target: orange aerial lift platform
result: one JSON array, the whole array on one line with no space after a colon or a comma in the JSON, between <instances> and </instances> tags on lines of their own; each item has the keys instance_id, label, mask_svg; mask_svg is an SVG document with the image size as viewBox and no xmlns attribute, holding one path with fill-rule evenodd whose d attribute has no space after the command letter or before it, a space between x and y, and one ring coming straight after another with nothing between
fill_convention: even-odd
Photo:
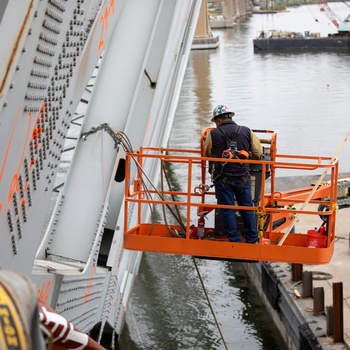
<instances>
[{"instance_id":1,"label":"orange aerial lift platform","mask_svg":"<svg viewBox=\"0 0 350 350\"><path fill-rule=\"evenodd\" d=\"M204 140L210 128L202 131L199 150L193 150L166 148L143 148L126 154L125 209L124 248L131 250L187 255L206 258L251 261L272 261L305 264L324 264L329 262L334 252L334 248L338 187L338 159L329 157L282 154L277 153L277 133L270 130L254 130L262 143L264 156L262 160L239 159L207 158L204 155ZM214 188L208 172L208 160L218 162L248 162L253 185L252 192L254 206L250 207L220 205L216 203ZM229 242L220 220L220 208L235 210L238 224L240 221L239 213L244 210L251 210L256 214L259 242L254 244L240 243ZM282 191L279 187L279 174L286 174L289 179L301 177L319 179L301 188L288 188ZM151 162L159 162L160 184L153 184L148 181L147 166ZM145 217L143 213L146 206L151 208L151 215ZM307 222L313 223L306 230ZM302 231L298 232L298 227L303 227ZM305 221L304 225L298 224Z\"/></svg>"}]
</instances>

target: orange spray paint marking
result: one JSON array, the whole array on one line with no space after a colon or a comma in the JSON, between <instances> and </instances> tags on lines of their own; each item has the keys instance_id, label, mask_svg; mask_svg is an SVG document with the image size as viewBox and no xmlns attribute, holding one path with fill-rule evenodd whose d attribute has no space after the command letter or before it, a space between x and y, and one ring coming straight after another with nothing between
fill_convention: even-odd
<instances>
[{"instance_id":1,"label":"orange spray paint marking","mask_svg":"<svg viewBox=\"0 0 350 350\"><path fill-rule=\"evenodd\" d=\"M7 201L6 206L8 207L12 199L14 192L18 192L19 184L18 180L19 178L20 170L24 160L26 150L30 135L38 132L38 128L35 127L43 109L46 107L42 104L37 114L34 126L31 132L31 126L33 117L31 112L28 113L28 124L26 136L25 141L23 145L21 157L19 161L16 173L13 175L11 183L8 192ZM9 143L8 143L2 167L0 173L0 182L4 172L6 168L7 158L13 142L13 137L17 126L18 118L20 113L20 109L19 109L15 119L15 123L11 132Z\"/></svg>"},{"instance_id":2,"label":"orange spray paint marking","mask_svg":"<svg viewBox=\"0 0 350 350\"><path fill-rule=\"evenodd\" d=\"M18 192L18 185L19 187L18 180L18 173L15 173L13 177L9 188L7 201L8 205L10 201L11 201L12 197L15 192Z\"/></svg>"},{"instance_id":3,"label":"orange spray paint marking","mask_svg":"<svg viewBox=\"0 0 350 350\"><path fill-rule=\"evenodd\" d=\"M41 289L38 289L37 294L38 297L41 301L46 302L47 302L48 298L49 298L51 285L51 281L46 281L42 283Z\"/></svg>"},{"instance_id":4,"label":"orange spray paint marking","mask_svg":"<svg viewBox=\"0 0 350 350\"><path fill-rule=\"evenodd\" d=\"M41 128L35 127L32 134L32 140L37 140L42 132L44 130Z\"/></svg>"},{"instance_id":5,"label":"orange spray paint marking","mask_svg":"<svg viewBox=\"0 0 350 350\"><path fill-rule=\"evenodd\" d=\"M29 112L28 115L29 120L28 121L28 127L25 140L22 151L21 157L19 161L17 170L15 174L13 175L11 183L8 191L7 198L7 202L6 206L8 207L12 198L14 193L18 191L19 186L18 181L20 170L23 163L25 153L27 146L28 140L31 133L31 127L33 116L32 118L32 113ZM8 157L13 141L13 139L17 126L18 119L21 111L22 110L18 109L15 120L7 146L4 159L3 158L2 165L0 171L0 182L5 171ZM42 133L42 128L37 128L36 125L41 113L46 106L42 103L38 112L32 134L32 138L35 139L39 137L40 133ZM0 203L0 211L2 211L2 203Z\"/></svg>"},{"instance_id":6,"label":"orange spray paint marking","mask_svg":"<svg viewBox=\"0 0 350 350\"><path fill-rule=\"evenodd\" d=\"M30 134L32 133L32 137L38 137L41 132L42 132L42 128L38 128L35 126L40 116L42 111L46 105L42 104L37 114L33 131L31 133L31 126L33 117L31 112L28 113L28 126L25 141L23 145L21 157L18 163L17 170L13 176L7 195L7 200L6 207L8 208L12 199L14 193L18 192L19 184L18 180L22 164L23 164L25 152L27 148L27 144L29 139ZM0 172L0 182L5 171L8 157L13 141L13 139L17 126L18 119L20 114L21 109L18 109L14 124L11 132L10 139L7 145L5 155ZM0 213L2 210L2 204L1 202ZM26 190L27 186L26 186L24 191Z\"/></svg>"},{"instance_id":7,"label":"orange spray paint marking","mask_svg":"<svg viewBox=\"0 0 350 350\"><path fill-rule=\"evenodd\" d=\"M26 148L28 140L30 133L30 129L32 118L32 114L28 113L29 120L28 124L28 128L25 141L23 147L21 157L18 165L17 172L14 174L9 188L7 200L7 207L8 207L11 200L14 194L14 193L18 192L19 186L19 182L18 180L21 166L23 162ZM12 136L11 139L12 141Z\"/></svg>"},{"instance_id":8,"label":"orange spray paint marking","mask_svg":"<svg viewBox=\"0 0 350 350\"><path fill-rule=\"evenodd\" d=\"M8 154L11 146L13 137L16 127L18 119L20 113L20 109L19 109L16 116L15 121L13 128L11 132L9 143L8 142L7 148L5 153L5 157L2 163L2 167L0 173L0 183L2 179L2 178L5 168L7 161Z\"/></svg>"},{"instance_id":9,"label":"orange spray paint marking","mask_svg":"<svg viewBox=\"0 0 350 350\"><path fill-rule=\"evenodd\" d=\"M86 291L84 291L84 302L88 302L90 297L93 285L93 280L92 280L95 274L96 270L96 266L94 267L93 267L90 278L88 282L88 287Z\"/></svg>"},{"instance_id":10,"label":"orange spray paint marking","mask_svg":"<svg viewBox=\"0 0 350 350\"><path fill-rule=\"evenodd\" d=\"M111 0L109 6L106 6L105 10L102 16L100 17L101 29L100 41L99 42L98 49L99 55L101 54L104 48L105 44L104 36L106 31L108 30L108 21L111 10L114 14L114 0Z\"/></svg>"}]
</instances>

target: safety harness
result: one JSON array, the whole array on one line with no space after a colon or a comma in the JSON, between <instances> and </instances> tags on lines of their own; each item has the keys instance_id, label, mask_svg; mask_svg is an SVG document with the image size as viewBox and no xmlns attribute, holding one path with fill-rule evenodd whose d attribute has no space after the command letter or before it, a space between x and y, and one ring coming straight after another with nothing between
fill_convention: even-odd
<instances>
[{"instance_id":1,"label":"safety harness","mask_svg":"<svg viewBox=\"0 0 350 350\"><path fill-rule=\"evenodd\" d=\"M237 148L237 141L239 134L241 130L241 127L242 126L239 125L238 124L230 139L229 135L220 127L217 128L225 140L226 142L226 148L223 152L222 154L222 158L229 159L231 159L238 158L237 153L239 152ZM219 162L214 162L212 166L211 176L211 180L213 183L221 176L224 166L228 163Z\"/></svg>"},{"instance_id":2,"label":"safety harness","mask_svg":"<svg viewBox=\"0 0 350 350\"><path fill-rule=\"evenodd\" d=\"M231 139L228 134L220 127L217 128L225 140L226 142L226 150L224 150L222 154L222 158L230 159L237 158L238 158L238 155L237 140L242 126L238 125L237 126L233 134Z\"/></svg>"}]
</instances>

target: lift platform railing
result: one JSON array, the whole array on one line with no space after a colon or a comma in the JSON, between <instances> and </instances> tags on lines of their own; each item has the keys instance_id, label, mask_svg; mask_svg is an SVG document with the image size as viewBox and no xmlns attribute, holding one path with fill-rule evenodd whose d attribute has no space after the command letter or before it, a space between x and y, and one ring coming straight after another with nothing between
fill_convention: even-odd
<instances>
[{"instance_id":1,"label":"lift platform railing","mask_svg":"<svg viewBox=\"0 0 350 350\"><path fill-rule=\"evenodd\" d=\"M256 206L251 207L216 205L214 188L210 185L210 178L207 173L207 163L215 158L208 158L202 156L202 150L190 150L167 148L142 148L138 151L126 155L127 170L126 174L124 248L133 250L197 256L224 259L256 260L316 264L328 263L331 258L334 248L338 171L338 160L332 162L330 157L276 154L274 145L264 153L270 155L262 160L214 159L218 162L237 162L249 164L253 182L258 188L253 189L255 198ZM229 242L220 226L219 213L222 208L238 211L248 210L254 211L257 217L259 236L259 244L235 243ZM316 174L327 169L330 179L315 188L310 185L303 188L290 189L283 191L277 190L276 175L280 169L288 169L289 173L304 171ZM160 184L152 184L144 170L149 161L159 163L161 178ZM176 187L169 179L175 174L176 180L182 182ZM292 231L291 224L295 223L298 216L298 223ZM271 145L276 140L274 135L272 141L266 142ZM203 219L205 223L204 231L197 228L203 226ZM309 201L305 207L305 199Z\"/></svg>"}]
</instances>

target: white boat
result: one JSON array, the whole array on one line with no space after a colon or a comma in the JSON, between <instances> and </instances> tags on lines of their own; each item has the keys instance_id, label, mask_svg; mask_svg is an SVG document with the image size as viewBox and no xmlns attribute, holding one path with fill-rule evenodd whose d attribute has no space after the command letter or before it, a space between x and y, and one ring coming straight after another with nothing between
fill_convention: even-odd
<instances>
[{"instance_id":1,"label":"white boat","mask_svg":"<svg viewBox=\"0 0 350 350\"><path fill-rule=\"evenodd\" d=\"M3 1L0 6L1 63L0 68L0 228L1 232L0 265L2 269L25 275L35 284L39 298L84 333L100 324L100 337L107 326L119 335L122 329L126 310L142 253L123 250L123 214L124 184L118 181L123 170L124 149L118 143L126 135L133 147L150 146L161 147L166 145L170 133L182 82L202 1L177 0L173 1L150 0L145 2L133 0L22 0L20 4L16 1ZM77 140L75 150L69 162L69 169L64 179L57 177L67 145L66 141L71 121L82 121L81 127L75 129ZM150 160L144 166L152 181L157 182L158 171ZM99 67L97 77L90 80L97 62ZM87 87L89 80L95 87Z\"/></svg>"}]
</instances>

